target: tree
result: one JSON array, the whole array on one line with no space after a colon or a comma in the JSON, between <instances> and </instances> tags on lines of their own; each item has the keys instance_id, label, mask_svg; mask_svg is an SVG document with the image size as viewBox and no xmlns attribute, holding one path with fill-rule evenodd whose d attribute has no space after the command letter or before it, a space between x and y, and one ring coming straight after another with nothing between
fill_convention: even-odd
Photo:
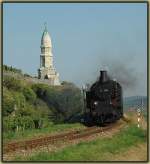
<instances>
[{"instance_id":1,"label":"tree","mask_svg":"<svg viewBox=\"0 0 150 164\"><path fill-rule=\"evenodd\" d=\"M55 109L53 111L55 118L55 122L60 121L58 122L65 120L74 114L79 113L81 113L83 106L82 96L81 93L80 89L75 86L74 84L70 83L65 83L65 85L60 88L62 89L55 87L50 87L45 85L37 84L33 86L32 86L35 92L37 93L38 97L45 101L51 109Z\"/></svg>"},{"instance_id":2,"label":"tree","mask_svg":"<svg viewBox=\"0 0 150 164\"><path fill-rule=\"evenodd\" d=\"M68 86L64 87L64 88L61 93L60 98L60 105L62 109L66 114L66 118L67 118L77 113L81 113L83 106L82 96L81 93L80 89L79 89L76 87L72 85L73 86Z\"/></svg>"},{"instance_id":3,"label":"tree","mask_svg":"<svg viewBox=\"0 0 150 164\"><path fill-rule=\"evenodd\" d=\"M23 72L19 69L15 68L11 66L3 65L3 70L6 71L11 71L12 72L21 74Z\"/></svg>"}]
</instances>

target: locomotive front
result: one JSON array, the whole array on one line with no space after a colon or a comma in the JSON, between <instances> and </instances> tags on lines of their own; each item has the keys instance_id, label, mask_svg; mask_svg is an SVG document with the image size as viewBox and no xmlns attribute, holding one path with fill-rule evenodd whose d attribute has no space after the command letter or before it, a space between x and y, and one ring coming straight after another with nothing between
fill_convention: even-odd
<instances>
[{"instance_id":1,"label":"locomotive front","mask_svg":"<svg viewBox=\"0 0 150 164\"><path fill-rule=\"evenodd\" d=\"M86 112L86 121L90 123L99 124L108 123L113 122L119 119L123 116L123 112L122 95L122 89L120 85L117 81L113 80L110 79L107 74L107 71L103 70L101 71L100 72L100 76L99 80L92 85L89 91L86 92L86 108L88 109Z\"/></svg>"}]
</instances>

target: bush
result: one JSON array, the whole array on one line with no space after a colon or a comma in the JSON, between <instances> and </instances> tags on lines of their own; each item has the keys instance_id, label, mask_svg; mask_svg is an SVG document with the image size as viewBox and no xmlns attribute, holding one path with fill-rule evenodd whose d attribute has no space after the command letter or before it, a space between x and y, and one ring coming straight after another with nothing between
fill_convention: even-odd
<instances>
[{"instance_id":1,"label":"bush","mask_svg":"<svg viewBox=\"0 0 150 164\"><path fill-rule=\"evenodd\" d=\"M47 112L48 114L47 110L46 113L43 109L42 111L42 106L38 108L37 110L35 106L27 103L25 108L19 111L20 115L23 117L27 116L32 118L33 124L34 126L32 127L37 128L41 128L43 125L43 119L47 119L48 121L48 117Z\"/></svg>"},{"instance_id":2,"label":"bush","mask_svg":"<svg viewBox=\"0 0 150 164\"><path fill-rule=\"evenodd\" d=\"M16 79L16 78L8 76L5 76L3 82L3 86L8 88L9 89L17 91L21 91L23 87L23 85L21 81Z\"/></svg>"},{"instance_id":3,"label":"bush","mask_svg":"<svg viewBox=\"0 0 150 164\"><path fill-rule=\"evenodd\" d=\"M24 87L23 90L23 94L25 97L27 101L34 103L35 99L36 99L36 95L32 89L28 87Z\"/></svg>"},{"instance_id":4,"label":"bush","mask_svg":"<svg viewBox=\"0 0 150 164\"><path fill-rule=\"evenodd\" d=\"M20 130L18 131L22 130L34 128L34 123L32 118L28 116L24 116L22 117L19 115L17 115L13 117L12 116L4 117L3 120L3 128L4 132L13 131Z\"/></svg>"},{"instance_id":5,"label":"bush","mask_svg":"<svg viewBox=\"0 0 150 164\"><path fill-rule=\"evenodd\" d=\"M6 88L4 86L3 93L3 116L7 116L11 114L15 110L19 111L23 108L24 108L26 103L24 95L20 92L10 91Z\"/></svg>"},{"instance_id":6,"label":"bush","mask_svg":"<svg viewBox=\"0 0 150 164\"><path fill-rule=\"evenodd\" d=\"M19 110L25 107L26 103L25 97L24 96L22 92L17 92L13 91L11 92L14 98L14 104L15 104L17 109L15 110Z\"/></svg>"},{"instance_id":7,"label":"bush","mask_svg":"<svg viewBox=\"0 0 150 164\"><path fill-rule=\"evenodd\" d=\"M7 116L13 112L14 110L15 101L13 95L7 88L3 87L3 116Z\"/></svg>"},{"instance_id":8,"label":"bush","mask_svg":"<svg viewBox=\"0 0 150 164\"><path fill-rule=\"evenodd\" d=\"M23 117L22 118L22 123L23 131L25 129L29 129L34 128L34 122L32 118L33 117L25 116Z\"/></svg>"},{"instance_id":9,"label":"bush","mask_svg":"<svg viewBox=\"0 0 150 164\"><path fill-rule=\"evenodd\" d=\"M10 131L14 131L15 129L15 127L14 118L13 118L9 116L7 117L3 117L3 131L5 132Z\"/></svg>"}]
</instances>

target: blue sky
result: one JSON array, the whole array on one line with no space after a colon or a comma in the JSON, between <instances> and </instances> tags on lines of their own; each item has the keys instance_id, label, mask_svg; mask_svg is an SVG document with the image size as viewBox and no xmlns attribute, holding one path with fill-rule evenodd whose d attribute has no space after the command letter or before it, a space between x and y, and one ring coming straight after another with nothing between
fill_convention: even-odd
<instances>
[{"instance_id":1,"label":"blue sky","mask_svg":"<svg viewBox=\"0 0 150 164\"><path fill-rule=\"evenodd\" d=\"M4 60L4 64L11 65L21 69L25 72L33 75L37 75L37 70L40 64L40 44L42 33L44 29L44 22L47 22L47 27L52 40L53 49L52 50L54 57L54 65L57 71L59 72L61 81L69 81L74 82L77 86L82 86L82 84L94 82L99 74L100 68L106 67L111 75L121 81L124 89L124 95L130 96L133 95L146 95L147 86L147 7L145 3L66 3L15 3L10 3L4 4L3 23L3 41L4 51L3 56ZM129 79L129 81L124 81Z\"/></svg>"}]
</instances>

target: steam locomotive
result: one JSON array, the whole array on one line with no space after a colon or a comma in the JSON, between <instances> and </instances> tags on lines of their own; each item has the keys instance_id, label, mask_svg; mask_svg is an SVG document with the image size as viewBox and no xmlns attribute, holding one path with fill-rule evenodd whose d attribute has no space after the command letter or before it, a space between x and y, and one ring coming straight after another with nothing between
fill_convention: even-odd
<instances>
[{"instance_id":1,"label":"steam locomotive","mask_svg":"<svg viewBox=\"0 0 150 164\"><path fill-rule=\"evenodd\" d=\"M114 122L122 117L123 117L123 105L122 88L120 84L115 80L110 79L108 75L106 70L101 70L99 79L85 92L86 97L85 101L86 107L85 109L84 120L87 125L91 125L96 124L103 125L107 123L111 123Z\"/></svg>"}]
</instances>

